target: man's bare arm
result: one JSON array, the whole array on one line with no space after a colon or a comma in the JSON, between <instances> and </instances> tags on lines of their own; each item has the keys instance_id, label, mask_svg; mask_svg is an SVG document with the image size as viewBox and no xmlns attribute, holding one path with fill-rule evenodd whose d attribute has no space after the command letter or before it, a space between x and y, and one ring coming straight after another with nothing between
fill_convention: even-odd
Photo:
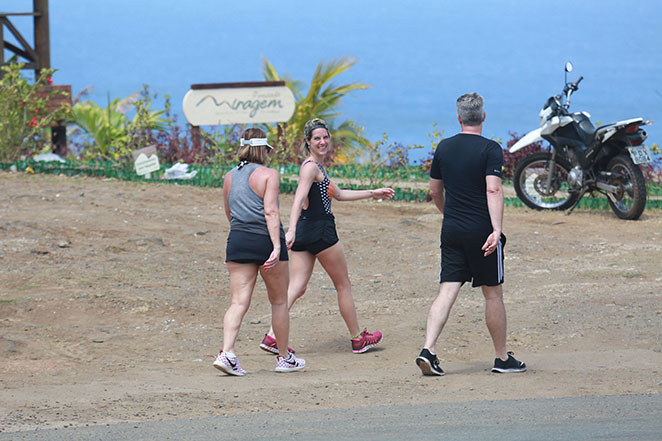
<instances>
[{"instance_id":1,"label":"man's bare arm","mask_svg":"<svg viewBox=\"0 0 662 441\"><path fill-rule=\"evenodd\" d=\"M444 209L445 198L444 193L444 185L442 180L431 178L429 183L430 193L431 198L441 213L443 213Z\"/></svg>"},{"instance_id":2,"label":"man's bare arm","mask_svg":"<svg viewBox=\"0 0 662 441\"><path fill-rule=\"evenodd\" d=\"M493 230L493 231L488 237L482 248L485 252L485 256L489 255L495 250L500 238L502 231L504 204L504 195L500 177L494 176L486 176L486 192L488 209Z\"/></svg>"}]
</instances>

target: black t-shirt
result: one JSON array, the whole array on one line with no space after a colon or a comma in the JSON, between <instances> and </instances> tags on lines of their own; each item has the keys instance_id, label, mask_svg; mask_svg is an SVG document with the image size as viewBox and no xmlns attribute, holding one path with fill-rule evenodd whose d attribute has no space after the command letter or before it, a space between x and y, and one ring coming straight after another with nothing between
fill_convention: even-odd
<instances>
[{"instance_id":1,"label":"black t-shirt","mask_svg":"<svg viewBox=\"0 0 662 441\"><path fill-rule=\"evenodd\" d=\"M430 178L443 180L445 191L445 199L443 229L447 231L479 232L489 234L492 229L487 203L485 177L489 175L501 177L503 158L503 152L499 144L494 141L478 135L460 133L439 143L435 152L430 171Z\"/></svg>"}]
</instances>

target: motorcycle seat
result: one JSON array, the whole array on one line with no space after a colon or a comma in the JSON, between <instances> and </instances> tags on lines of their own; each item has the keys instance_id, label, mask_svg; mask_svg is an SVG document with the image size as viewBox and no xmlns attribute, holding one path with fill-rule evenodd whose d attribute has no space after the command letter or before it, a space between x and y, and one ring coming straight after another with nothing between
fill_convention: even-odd
<instances>
[{"instance_id":1,"label":"motorcycle seat","mask_svg":"<svg viewBox=\"0 0 662 441\"><path fill-rule=\"evenodd\" d=\"M600 141L601 141L605 134L610 131L610 129L614 127L616 123L611 123L599 127L595 132L594 135L594 139Z\"/></svg>"},{"instance_id":2,"label":"motorcycle seat","mask_svg":"<svg viewBox=\"0 0 662 441\"><path fill-rule=\"evenodd\" d=\"M598 128L595 132L594 137L595 141L603 142L610 137L617 131L633 123L639 123L643 122L643 118L631 118L633 119L624 120L613 123L607 124Z\"/></svg>"}]
</instances>

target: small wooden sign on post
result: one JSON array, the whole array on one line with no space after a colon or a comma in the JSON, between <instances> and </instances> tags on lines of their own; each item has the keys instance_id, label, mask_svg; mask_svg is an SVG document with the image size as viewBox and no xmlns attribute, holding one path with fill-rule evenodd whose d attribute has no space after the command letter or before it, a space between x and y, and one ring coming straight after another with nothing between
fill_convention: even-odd
<instances>
[{"instance_id":1,"label":"small wooden sign on post","mask_svg":"<svg viewBox=\"0 0 662 441\"><path fill-rule=\"evenodd\" d=\"M140 176L145 176L145 178L150 179L151 177L151 172L159 170L160 166L155 146L150 146L145 148L134 151L133 156L136 173Z\"/></svg>"},{"instance_id":2,"label":"small wooden sign on post","mask_svg":"<svg viewBox=\"0 0 662 441\"><path fill-rule=\"evenodd\" d=\"M37 93L37 96L43 99L47 99L46 106L47 113L51 113L63 107L68 107L70 110L72 106L72 98L71 85L47 85ZM66 156L67 152L66 121L58 120L51 123L51 139L53 146L53 152L61 156Z\"/></svg>"}]
</instances>

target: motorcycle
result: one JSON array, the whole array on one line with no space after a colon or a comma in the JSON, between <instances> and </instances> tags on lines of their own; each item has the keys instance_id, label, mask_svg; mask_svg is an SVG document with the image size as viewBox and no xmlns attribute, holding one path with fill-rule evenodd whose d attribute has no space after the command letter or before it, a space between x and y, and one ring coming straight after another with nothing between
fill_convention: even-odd
<instances>
[{"instance_id":1,"label":"motorcycle","mask_svg":"<svg viewBox=\"0 0 662 441\"><path fill-rule=\"evenodd\" d=\"M645 207L647 196L646 182L639 165L650 163L652 159L650 152L643 144L648 134L640 127L653 124L640 118L627 119L595 128L587 112L569 112L571 95L577 91L583 75L575 82L567 82L568 73L574 69L569 61L565 68L565 85L562 94L549 97L540 113L540 127L525 135L509 149L511 153L542 140L548 141L552 148L547 152L536 152L526 157L517 164L513 177L515 191L524 204L533 209L567 210L571 213L585 194L598 192L606 195L610 207L619 218L634 220L640 217Z\"/></svg>"}]
</instances>

